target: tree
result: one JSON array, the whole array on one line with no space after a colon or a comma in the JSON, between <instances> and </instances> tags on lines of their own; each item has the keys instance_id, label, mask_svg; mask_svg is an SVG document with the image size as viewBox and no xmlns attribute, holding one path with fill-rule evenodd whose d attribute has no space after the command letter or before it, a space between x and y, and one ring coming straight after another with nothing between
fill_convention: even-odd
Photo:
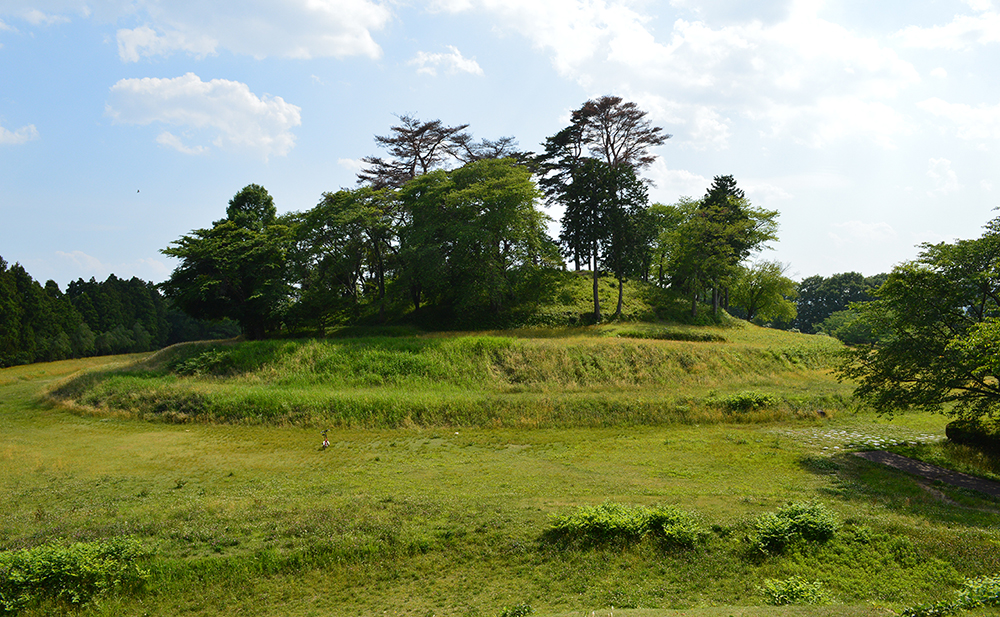
<instances>
[{"instance_id":1,"label":"tree","mask_svg":"<svg viewBox=\"0 0 1000 617\"><path fill-rule=\"evenodd\" d=\"M803 332L814 333L822 322L835 312L847 310L851 302L865 302L873 299L873 291L879 287L886 278L885 274L866 277L856 272L847 272L825 277L815 275L802 280L798 289L797 308L798 314L794 326Z\"/></svg>"},{"instance_id":2,"label":"tree","mask_svg":"<svg viewBox=\"0 0 1000 617\"><path fill-rule=\"evenodd\" d=\"M796 292L796 282L784 275L787 267L776 261L760 261L747 266L741 266L732 286L732 305L741 309L748 321L768 322L775 321L788 321L795 318L796 310L793 302Z\"/></svg>"},{"instance_id":3,"label":"tree","mask_svg":"<svg viewBox=\"0 0 1000 617\"><path fill-rule=\"evenodd\" d=\"M857 382L855 393L863 402L884 413L911 408L946 412L972 419L1000 412L1000 367L996 358L1000 347L1000 221L1000 217L988 223L982 238L933 245L925 243L917 259L894 268L871 301L853 304L861 323L872 330L874 341L851 348L839 370L839 377Z\"/></svg>"},{"instance_id":4,"label":"tree","mask_svg":"<svg viewBox=\"0 0 1000 617\"><path fill-rule=\"evenodd\" d=\"M356 316L363 303L377 304L380 320L385 316L386 278L398 248L399 210L395 192L387 189L375 190L369 187L324 193L319 204L299 217L294 227L295 246L292 259L293 278L298 284L299 292L295 310L303 320L314 320L321 331L347 303Z\"/></svg>"},{"instance_id":5,"label":"tree","mask_svg":"<svg viewBox=\"0 0 1000 617\"><path fill-rule=\"evenodd\" d=\"M630 269L642 270L642 263L650 261L648 250L644 253L636 244L651 237L648 220L643 219L646 202L646 190L637 179L636 171L652 163L656 159L648 150L665 142L670 136L650 124L645 113L635 104L614 96L604 96L587 102L572 113L571 124L546 140L544 153L536 158L540 184L548 201L564 207L560 239L565 255L575 263L577 271L584 262L592 265L595 321L601 320L598 286L599 271L603 266L615 272L619 287L619 300L615 315L621 315L623 279Z\"/></svg>"},{"instance_id":6,"label":"tree","mask_svg":"<svg viewBox=\"0 0 1000 617\"><path fill-rule=\"evenodd\" d=\"M406 184L400 193L400 201L407 218L400 232L401 282L409 288L415 309L419 309L424 299L453 307L468 308L485 306L494 313L499 312L511 297L516 270L534 266L546 259L545 216L534 207L539 195L528 170L511 159L481 159L449 172L438 170L418 177Z\"/></svg>"},{"instance_id":7,"label":"tree","mask_svg":"<svg viewBox=\"0 0 1000 617\"><path fill-rule=\"evenodd\" d=\"M258 340L278 327L289 292L285 277L286 256L290 241L290 231L287 226L276 222L273 206L267 207L269 195L256 185L248 185L231 200L226 219L216 222L212 228L196 230L174 242L161 253L180 259L181 263L161 287L179 308L196 318L213 319L231 318L239 323L245 337Z\"/></svg>"},{"instance_id":8,"label":"tree","mask_svg":"<svg viewBox=\"0 0 1000 617\"><path fill-rule=\"evenodd\" d=\"M672 284L685 289L692 297L692 317L696 316L698 298L710 293L713 313L717 314L720 307L728 307L729 287L739 272L739 265L755 252L765 248L767 242L776 239L778 212L754 207L747 200L731 176L717 176L703 199L685 206L690 213L688 219L680 225L671 237L675 243L670 249Z\"/></svg>"}]
</instances>

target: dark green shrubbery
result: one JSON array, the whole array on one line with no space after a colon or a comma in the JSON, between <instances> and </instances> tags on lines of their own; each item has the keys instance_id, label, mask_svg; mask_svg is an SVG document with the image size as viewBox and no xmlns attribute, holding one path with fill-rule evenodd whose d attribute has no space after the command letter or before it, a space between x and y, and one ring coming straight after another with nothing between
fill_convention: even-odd
<instances>
[{"instance_id":1,"label":"dark green shrubbery","mask_svg":"<svg viewBox=\"0 0 1000 617\"><path fill-rule=\"evenodd\" d=\"M650 536L665 546L691 549L707 535L692 515L671 506L628 506L616 503L606 503L601 505L580 507L574 513L553 518L547 533L549 537L563 541L576 542L586 545L635 542Z\"/></svg>"},{"instance_id":2,"label":"dark green shrubbery","mask_svg":"<svg viewBox=\"0 0 1000 617\"><path fill-rule=\"evenodd\" d=\"M785 506L772 513L765 514L757 519L751 539L757 549L765 553L776 554L782 553L789 546L800 541L821 543L832 539L839 527L835 514L825 506L817 502L797 502Z\"/></svg>"},{"instance_id":3,"label":"dark green shrubbery","mask_svg":"<svg viewBox=\"0 0 1000 617\"><path fill-rule=\"evenodd\" d=\"M141 589L148 577L148 572L140 566L150 555L136 540L118 538L98 543L78 543L67 546L45 545L23 550L0 552L0 614L13 614L46 600L65 605L84 605L99 596L112 591L126 592Z\"/></svg>"},{"instance_id":4,"label":"dark green shrubbery","mask_svg":"<svg viewBox=\"0 0 1000 617\"><path fill-rule=\"evenodd\" d=\"M949 441L992 453L1000 454L1000 421L990 418L981 418L977 419L961 419L952 421L946 425L946 435Z\"/></svg>"}]
</instances>

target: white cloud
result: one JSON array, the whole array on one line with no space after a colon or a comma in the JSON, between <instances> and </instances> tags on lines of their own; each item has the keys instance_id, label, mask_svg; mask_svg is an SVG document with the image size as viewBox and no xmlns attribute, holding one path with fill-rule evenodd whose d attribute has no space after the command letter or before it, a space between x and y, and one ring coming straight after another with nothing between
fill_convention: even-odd
<instances>
[{"instance_id":1,"label":"white cloud","mask_svg":"<svg viewBox=\"0 0 1000 617\"><path fill-rule=\"evenodd\" d=\"M1000 105L973 107L969 105L956 103L950 103L938 98L932 98L917 103L917 107L934 115L946 118L956 124L958 137L969 140L996 139L1000 138Z\"/></svg>"},{"instance_id":2,"label":"white cloud","mask_svg":"<svg viewBox=\"0 0 1000 617\"><path fill-rule=\"evenodd\" d=\"M456 47L447 45L448 53L429 53L420 51L414 59L410 60L407 64L417 66L417 72L433 76L437 75L438 68L443 68L450 74L462 72L478 75L482 75L483 71L474 58L466 59Z\"/></svg>"},{"instance_id":3,"label":"white cloud","mask_svg":"<svg viewBox=\"0 0 1000 617\"><path fill-rule=\"evenodd\" d=\"M647 170L645 174L655 183L651 196L653 200L671 203L683 196L699 198L704 194L711 183L710 179L686 170L674 169L669 169L661 159L657 159Z\"/></svg>"},{"instance_id":4,"label":"white cloud","mask_svg":"<svg viewBox=\"0 0 1000 617\"><path fill-rule=\"evenodd\" d=\"M896 238L896 231L886 222L872 223L866 223L854 220L832 226L839 231L832 231L828 234L838 246L859 243L863 244L884 242Z\"/></svg>"},{"instance_id":5,"label":"white cloud","mask_svg":"<svg viewBox=\"0 0 1000 617\"><path fill-rule=\"evenodd\" d=\"M196 74L188 73L183 76L171 79L146 78L121 80L112 87L110 100L106 105L106 112L116 123L143 125L157 123L184 127L210 136L215 147L231 150L252 150L267 158L270 154L285 155L294 147L295 136L289 130L301 124L299 107L285 102L281 97L257 96L243 83L220 79L203 82ZM157 142L191 153L203 153L205 145L186 146L170 133L160 135Z\"/></svg>"},{"instance_id":6,"label":"white cloud","mask_svg":"<svg viewBox=\"0 0 1000 617\"><path fill-rule=\"evenodd\" d=\"M0 145L18 145L39 138L39 133L34 125L27 125L12 132L0 125Z\"/></svg>"},{"instance_id":7,"label":"white cloud","mask_svg":"<svg viewBox=\"0 0 1000 617\"><path fill-rule=\"evenodd\" d=\"M943 196L958 191L964 187L959 183L956 172L951 168L951 161L942 157L941 159L929 159L927 175L931 180L933 187L927 194L933 196L939 195Z\"/></svg>"},{"instance_id":8,"label":"white cloud","mask_svg":"<svg viewBox=\"0 0 1000 617\"><path fill-rule=\"evenodd\" d=\"M948 76L947 70L942 67L938 67L931 70L930 73L931 76L936 78L943 79L947 78Z\"/></svg>"},{"instance_id":9,"label":"white cloud","mask_svg":"<svg viewBox=\"0 0 1000 617\"><path fill-rule=\"evenodd\" d=\"M37 9L30 9L22 12L22 17L31 24L37 26L42 25L47 26L59 23L66 23L70 21L68 17L61 15L47 14Z\"/></svg>"},{"instance_id":10,"label":"white cloud","mask_svg":"<svg viewBox=\"0 0 1000 617\"><path fill-rule=\"evenodd\" d=\"M770 11L780 18L764 22L753 18L719 27L702 21L676 20L667 31L651 29L651 18L641 12L647 3L624 0L439 0L433 7L454 12L476 9L492 13L499 29L524 35L536 48L547 51L557 72L597 94L631 92L636 97L669 96L680 103L673 111L690 130L684 137L699 148L728 146L729 118L744 116L764 122L764 134L779 137L792 134L798 142L819 148L833 141L860 137L889 148L911 129L906 119L890 107L899 92L921 80L916 69L874 38L868 38L817 15L822 3L811 0L791 0L788 10ZM859 111L865 114L860 123L856 121Z\"/></svg>"},{"instance_id":11,"label":"white cloud","mask_svg":"<svg viewBox=\"0 0 1000 617\"><path fill-rule=\"evenodd\" d=\"M207 147L199 145L191 147L184 144L181 139L168 131L164 131L157 137L156 142L162 145L176 150L184 154L197 155L206 154L209 150Z\"/></svg>"},{"instance_id":12,"label":"white cloud","mask_svg":"<svg viewBox=\"0 0 1000 617\"><path fill-rule=\"evenodd\" d=\"M168 55L177 50L185 51L197 57L203 57L214 53L218 43L214 38L202 37L197 40L190 40L182 33L175 31L159 34L147 25L130 30L124 29L118 31L117 38L119 57L125 62L138 62L142 56Z\"/></svg>"},{"instance_id":13,"label":"white cloud","mask_svg":"<svg viewBox=\"0 0 1000 617\"><path fill-rule=\"evenodd\" d=\"M342 167L354 173L360 172L364 165L363 161L359 159L339 158L337 162Z\"/></svg>"},{"instance_id":14,"label":"white cloud","mask_svg":"<svg viewBox=\"0 0 1000 617\"><path fill-rule=\"evenodd\" d=\"M969 2L970 6L977 10L986 11L977 16L958 15L948 25L928 27L910 26L893 35L905 46L933 49L966 50L978 45L1000 42L1000 13L994 12L988 2Z\"/></svg>"},{"instance_id":15,"label":"white cloud","mask_svg":"<svg viewBox=\"0 0 1000 617\"><path fill-rule=\"evenodd\" d=\"M149 0L141 5L145 10L146 25L134 29L117 31L121 59L134 62L137 57L163 55L176 51L183 51L200 57L222 49L259 58L274 56L289 58L344 57L359 55L374 58L381 57L382 50L372 37L372 31L382 29L392 16L385 4L368 0L217 0L201 3L174 2L169 0Z\"/></svg>"}]
</instances>

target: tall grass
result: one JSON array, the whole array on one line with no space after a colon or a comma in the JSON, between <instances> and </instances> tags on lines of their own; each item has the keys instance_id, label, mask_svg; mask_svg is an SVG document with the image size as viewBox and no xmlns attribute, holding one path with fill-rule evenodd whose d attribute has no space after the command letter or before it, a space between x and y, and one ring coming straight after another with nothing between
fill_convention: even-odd
<instances>
[{"instance_id":1,"label":"tall grass","mask_svg":"<svg viewBox=\"0 0 1000 617\"><path fill-rule=\"evenodd\" d=\"M719 421L739 411L745 421L791 416L823 407L843 408L847 399L847 387L837 385L825 372L840 346L826 337L787 336L751 328L726 329L727 343L619 338L617 327L583 330L579 336L559 338L491 335L367 337L331 340L291 340L185 345L165 350L127 369L80 376L54 389L51 396L92 409L174 421L205 421L382 427L427 426L597 426ZM768 403L740 408L725 403L744 391Z\"/></svg>"}]
</instances>

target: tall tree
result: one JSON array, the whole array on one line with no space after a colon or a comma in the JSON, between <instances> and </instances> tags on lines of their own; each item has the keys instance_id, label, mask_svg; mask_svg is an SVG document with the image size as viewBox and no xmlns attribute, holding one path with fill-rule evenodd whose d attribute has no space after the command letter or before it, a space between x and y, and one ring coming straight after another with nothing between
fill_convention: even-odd
<instances>
[{"instance_id":1,"label":"tall tree","mask_svg":"<svg viewBox=\"0 0 1000 617\"><path fill-rule=\"evenodd\" d=\"M619 285L619 305L615 315L620 315L622 283L629 262L634 262L637 255L635 244L641 236L637 203L645 208L646 193L635 184L636 171L652 163L656 159L648 150L665 142L670 136L652 125L637 105L615 96L605 96L587 101L571 115L571 124L546 140L544 153L536 158L541 186L548 201L564 208L560 238L566 257L574 261L578 271L583 263L590 265L594 276L594 318L599 321L602 317L597 289L601 261L615 271Z\"/></svg>"},{"instance_id":2,"label":"tall tree","mask_svg":"<svg viewBox=\"0 0 1000 617\"><path fill-rule=\"evenodd\" d=\"M285 278L286 256L290 241L290 231L287 226L277 222L272 208L267 207L269 196L256 185L248 185L231 200L226 219L216 222L212 228L196 230L174 242L161 253L180 259L181 263L161 287L177 306L194 317L208 319L230 318L239 323L245 337L258 340L278 327L289 292Z\"/></svg>"},{"instance_id":3,"label":"tall tree","mask_svg":"<svg viewBox=\"0 0 1000 617\"><path fill-rule=\"evenodd\" d=\"M873 292L887 279L885 274L866 277L857 272L845 272L826 277L818 275L805 278L800 283L798 288L796 328L806 333L815 333L819 325L835 312L848 310L850 304L854 302L866 302L874 299Z\"/></svg>"}]
</instances>

